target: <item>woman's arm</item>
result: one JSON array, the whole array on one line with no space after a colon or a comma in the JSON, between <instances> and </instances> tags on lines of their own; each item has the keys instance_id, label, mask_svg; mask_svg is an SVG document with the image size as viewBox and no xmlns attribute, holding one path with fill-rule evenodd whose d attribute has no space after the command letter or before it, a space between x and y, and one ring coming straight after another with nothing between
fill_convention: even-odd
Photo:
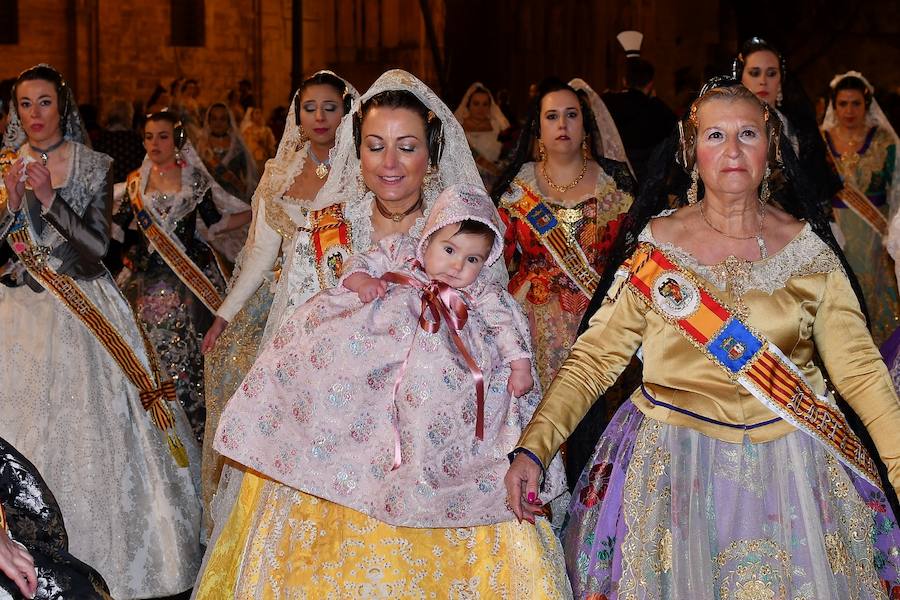
<instances>
[{"instance_id":1,"label":"woman's arm","mask_svg":"<svg viewBox=\"0 0 900 600\"><path fill-rule=\"evenodd\" d=\"M623 273L614 284L605 300L590 320L590 326L576 341L570 353L521 436L517 446L531 451L546 467L561 445L566 440L594 403L618 378L640 346L646 324L645 315L648 308L627 285Z\"/></svg>"},{"instance_id":2,"label":"woman's arm","mask_svg":"<svg viewBox=\"0 0 900 600\"><path fill-rule=\"evenodd\" d=\"M868 431L887 470L890 484L900 495L900 404L889 373L870 335L855 295L847 278L841 270L835 270L828 275L824 294L813 323L813 340L830 378L836 389L857 414Z\"/></svg>"},{"instance_id":3,"label":"woman's arm","mask_svg":"<svg viewBox=\"0 0 900 600\"><path fill-rule=\"evenodd\" d=\"M111 164L106 167L105 183L91 198L83 215L79 216L56 192L48 205L41 200L45 207L42 211L44 220L53 226L79 254L81 258L89 262L99 262L106 254L109 246L112 202L112 178Z\"/></svg>"}]
</instances>

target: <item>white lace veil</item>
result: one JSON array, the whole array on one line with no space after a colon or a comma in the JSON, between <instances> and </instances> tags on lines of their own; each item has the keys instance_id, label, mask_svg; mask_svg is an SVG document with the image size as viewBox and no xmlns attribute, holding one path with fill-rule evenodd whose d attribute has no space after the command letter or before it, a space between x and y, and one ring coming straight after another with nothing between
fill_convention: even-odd
<instances>
[{"instance_id":1,"label":"white lace veil","mask_svg":"<svg viewBox=\"0 0 900 600\"><path fill-rule=\"evenodd\" d=\"M628 160L620 135L612 117L600 96L582 78L576 78L569 81L569 86L578 91L582 91L588 96L591 109L594 115L596 125L600 135L600 147L602 155L607 158L627 164L633 175L633 170Z\"/></svg>"},{"instance_id":2,"label":"white lace veil","mask_svg":"<svg viewBox=\"0 0 900 600\"><path fill-rule=\"evenodd\" d=\"M897 220L892 217L897 215L900 208L900 139L883 111L874 96L874 87L859 71L849 71L845 73L835 76L830 83L830 89L834 89L840 81L847 77L855 77L861 80L869 90L871 101L866 113L866 123L868 127L876 126L888 133L895 146L895 162L890 186L887 190L887 201L892 221ZM829 101L822 127L823 131L833 129L838 123L836 115L831 101ZM891 225L889 248L892 243L897 246L898 257L900 254L900 221L897 226Z\"/></svg>"},{"instance_id":3,"label":"white lace veil","mask_svg":"<svg viewBox=\"0 0 900 600\"><path fill-rule=\"evenodd\" d=\"M272 201L284 195L302 169L308 152L309 142L304 140L297 122L296 113L297 96L302 92L299 88L293 94L287 116L285 128L275 156L266 162L264 171L252 198L252 203L254 218L264 218L258 207L260 202ZM329 70L321 70L314 73L311 77L321 74L332 75L345 83L345 94L349 94L354 106L360 95L350 82ZM251 227L246 242L237 259L232 280L239 274L244 250L253 247L255 232L255 227Z\"/></svg>"},{"instance_id":4,"label":"white lace veil","mask_svg":"<svg viewBox=\"0 0 900 600\"><path fill-rule=\"evenodd\" d=\"M427 176L423 188L425 217L440 191L453 184L468 183L483 186L473 159L462 127L449 109L428 86L406 71L395 69L382 74L354 105L350 113L344 117L337 131L337 141L330 154L332 167L328 179L314 201L311 209L319 209L339 203L344 204L344 214L351 226L354 252L367 251L371 245L372 224L371 220L374 203L374 194L367 190L362 180L353 132L353 114L360 110L363 103L379 93L390 90L404 90L412 93L441 121L443 134L443 149L435 174ZM411 235L419 235L426 218L422 217L410 230Z\"/></svg>"},{"instance_id":5,"label":"white lace veil","mask_svg":"<svg viewBox=\"0 0 900 600\"><path fill-rule=\"evenodd\" d=\"M33 67L46 67L58 73L63 82L63 92L66 96L66 100L68 109L65 120L63 133L66 140L74 141L85 145L90 146L89 138L82 119L80 115L74 94L57 70L44 62ZM17 110L15 85L12 91L12 98L10 104L8 125L2 141L2 147L17 150L26 142L27 136L23 128Z\"/></svg>"},{"instance_id":6,"label":"white lace veil","mask_svg":"<svg viewBox=\"0 0 900 600\"><path fill-rule=\"evenodd\" d=\"M499 133L509 128L510 124L489 89L479 82L475 82L470 85L453 115L462 125L469 114L468 104L472 94L476 92L486 93L490 99L490 119L493 131Z\"/></svg>"}]
</instances>

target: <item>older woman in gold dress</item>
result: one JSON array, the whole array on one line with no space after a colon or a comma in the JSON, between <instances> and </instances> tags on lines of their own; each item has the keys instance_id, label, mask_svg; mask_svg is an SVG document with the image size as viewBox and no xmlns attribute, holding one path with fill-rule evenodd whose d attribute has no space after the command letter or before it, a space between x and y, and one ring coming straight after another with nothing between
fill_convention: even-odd
<instances>
[{"instance_id":1,"label":"older woman in gold dress","mask_svg":"<svg viewBox=\"0 0 900 600\"><path fill-rule=\"evenodd\" d=\"M642 190L592 304L589 328L580 337L522 437L506 479L510 503L518 515L535 513L541 468L640 347L644 360L643 384L611 422L574 491L564 542L570 577L577 597L660 598L893 598L897 591L899 533L872 460L827 391L826 376L860 416L887 466L890 487L900 490L900 402L868 331L841 252L807 187L792 149L780 146L776 120L751 92L730 79L702 92L683 124L683 139L657 151L654 180ZM677 192L683 207L670 211L667 175L676 155L692 177L689 189ZM783 175L789 184L770 194L769 181Z\"/></svg>"}]
</instances>

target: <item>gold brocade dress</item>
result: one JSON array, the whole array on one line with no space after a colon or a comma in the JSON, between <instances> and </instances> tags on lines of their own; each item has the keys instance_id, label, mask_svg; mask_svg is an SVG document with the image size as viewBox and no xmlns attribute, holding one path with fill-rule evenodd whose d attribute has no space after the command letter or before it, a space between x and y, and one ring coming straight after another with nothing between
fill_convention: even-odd
<instances>
[{"instance_id":1,"label":"gold brocade dress","mask_svg":"<svg viewBox=\"0 0 900 600\"><path fill-rule=\"evenodd\" d=\"M779 417L677 329L679 322L702 318L695 281L773 344L804 377L816 395L826 393L824 374L815 362L818 354L833 384L861 418L877 447L895 491L900 487L900 404L885 366L867 330L855 296L834 252L806 225L790 243L764 260L749 262L733 258L713 266L703 265L677 246L656 243L647 227L640 240L657 248L684 271L676 275L638 282L649 290L643 294L629 272L618 276L586 331L579 338L518 443L544 461L549 459L640 347L643 355L643 386L616 412L574 490L563 537L567 565L576 598L658 599L685 598L773 599L777 598L830 600L895 598L900 592L900 534L884 493L836 458L838 452ZM775 388L784 383L777 373L767 381Z\"/></svg>"},{"instance_id":2,"label":"gold brocade dress","mask_svg":"<svg viewBox=\"0 0 900 600\"><path fill-rule=\"evenodd\" d=\"M197 599L358 598L468 598L551 599L572 597L559 542L546 519L538 519L536 526L512 521L494 525L451 529L394 527L338 504L324 500L246 472L237 502L210 556L196 594Z\"/></svg>"},{"instance_id":3,"label":"gold brocade dress","mask_svg":"<svg viewBox=\"0 0 900 600\"><path fill-rule=\"evenodd\" d=\"M306 224L306 214L302 201L284 195L279 198L254 201L251 231L246 244L240 270L232 281L232 287L217 314L229 322L210 354L205 357L204 370L207 435L203 438L201 479L204 510L204 528L207 536L212 530L209 507L218 486L224 460L213 448L212 444L222 411L252 365L258 353L273 302L272 284L280 271L279 255L292 250L293 232L297 230L297 221Z\"/></svg>"}]
</instances>

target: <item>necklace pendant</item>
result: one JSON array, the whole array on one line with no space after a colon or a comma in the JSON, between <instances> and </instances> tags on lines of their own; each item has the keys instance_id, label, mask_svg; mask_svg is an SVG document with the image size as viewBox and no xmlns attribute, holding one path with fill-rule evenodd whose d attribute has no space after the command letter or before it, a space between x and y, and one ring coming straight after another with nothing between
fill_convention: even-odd
<instances>
[{"instance_id":1,"label":"necklace pendant","mask_svg":"<svg viewBox=\"0 0 900 600\"><path fill-rule=\"evenodd\" d=\"M402 220L404 216L403 214L392 214L390 218L395 223L400 223Z\"/></svg>"},{"instance_id":2,"label":"necklace pendant","mask_svg":"<svg viewBox=\"0 0 900 600\"><path fill-rule=\"evenodd\" d=\"M40 156L42 163L42 165L45 166L48 164L48 155L46 152L42 152L41 151Z\"/></svg>"},{"instance_id":3,"label":"necklace pendant","mask_svg":"<svg viewBox=\"0 0 900 600\"><path fill-rule=\"evenodd\" d=\"M761 259L768 258L768 253L766 245L764 240L761 236L757 235L756 237L756 241L758 245Z\"/></svg>"},{"instance_id":4,"label":"necklace pendant","mask_svg":"<svg viewBox=\"0 0 900 600\"><path fill-rule=\"evenodd\" d=\"M320 179L325 179L329 172L329 167L323 163L319 163L315 170L316 175Z\"/></svg>"}]
</instances>

